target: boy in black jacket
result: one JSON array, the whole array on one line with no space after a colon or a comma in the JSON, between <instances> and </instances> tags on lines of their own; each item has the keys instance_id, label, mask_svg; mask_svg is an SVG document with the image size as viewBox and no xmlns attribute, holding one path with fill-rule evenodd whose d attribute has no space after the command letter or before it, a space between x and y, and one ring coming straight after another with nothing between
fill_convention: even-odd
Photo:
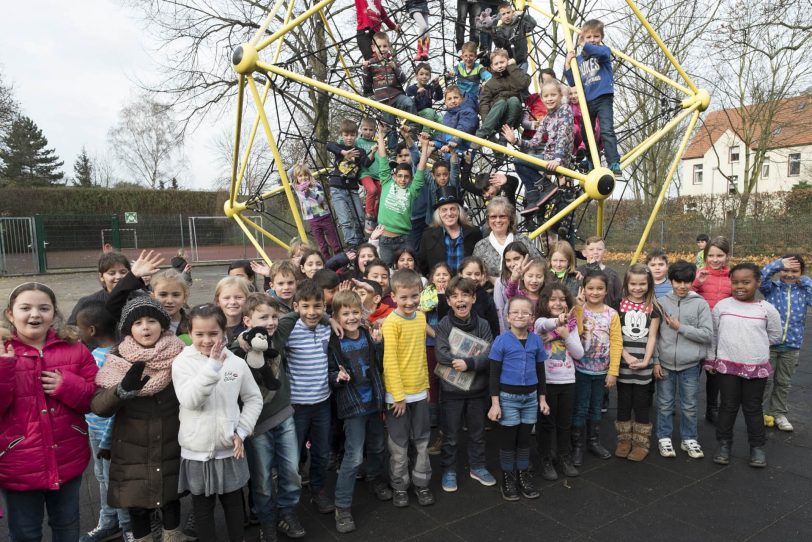
<instances>
[{"instance_id":1,"label":"boy in black jacket","mask_svg":"<svg viewBox=\"0 0 812 542\"><path fill-rule=\"evenodd\" d=\"M497 482L485 466L484 420L488 407L488 362L489 346L471 356L457 356L451 345L450 336L454 328L485 341L489 345L493 339L488 323L472 311L476 296L476 284L469 279L457 276L451 280L446 290L448 304L453 312L442 319L436 329L436 356L439 365L448 366L459 372L474 372L475 376L468 390L460 389L441 378L441 396L440 400L443 441L441 452L441 463L443 470L442 487L445 492L453 492L457 490L456 460L458 435L463 425L463 417L468 430L468 449L470 476L484 485L493 486Z\"/></svg>"},{"instance_id":2,"label":"boy in black jacket","mask_svg":"<svg viewBox=\"0 0 812 542\"><path fill-rule=\"evenodd\" d=\"M335 166L329 176L330 194L336 221L339 226L346 245L351 246L357 246L364 242L363 228L364 212L358 192L359 182L359 173L361 168L368 167L372 162L367 153L355 144L358 131L357 124L351 120L345 119L340 123L341 143L333 142L327 142L326 150L334 155Z\"/></svg>"},{"instance_id":3,"label":"boy in black jacket","mask_svg":"<svg viewBox=\"0 0 812 542\"><path fill-rule=\"evenodd\" d=\"M361 299L354 291L346 290L337 293L332 300L333 315L345 334L340 340L334 333L330 339L328 350L328 379L335 396L338 418L344 421L345 453L338 472L335 491L335 519L337 532L346 533L356 530L351 511L352 497L358 470L364 459L365 448L367 459L367 477L371 482L372 489L379 500L386 501L392 499L392 493L384 479L385 435L381 414L383 410L384 388L381 373L381 343L374 341L368 331L362 327L363 320Z\"/></svg>"}]
</instances>

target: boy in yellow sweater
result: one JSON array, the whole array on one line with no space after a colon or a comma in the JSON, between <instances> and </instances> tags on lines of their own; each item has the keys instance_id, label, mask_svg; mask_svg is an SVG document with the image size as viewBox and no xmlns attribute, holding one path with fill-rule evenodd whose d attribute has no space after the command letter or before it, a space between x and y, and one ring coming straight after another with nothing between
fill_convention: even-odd
<instances>
[{"instance_id":1,"label":"boy in yellow sweater","mask_svg":"<svg viewBox=\"0 0 812 542\"><path fill-rule=\"evenodd\" d=\"M408 488L410 484L409 465L409 452L410 440L416 452L410 479L421 507L434 504L434 497L428 486L431 476L431 468L427 451L430 435L430 422L428 400L429 383L425 344L426 336L426 320L424 314L417 310L422 286L420 277L414 270L404 269L395 271L390 280L391 293L397 307L384 321L381 327L384 340L383 366L387 408L386 424L389 435L388 444L390 455L390 480L393 490L393 504L397 507L405 507L409 505Z\"/></svg>"}]
</instances>

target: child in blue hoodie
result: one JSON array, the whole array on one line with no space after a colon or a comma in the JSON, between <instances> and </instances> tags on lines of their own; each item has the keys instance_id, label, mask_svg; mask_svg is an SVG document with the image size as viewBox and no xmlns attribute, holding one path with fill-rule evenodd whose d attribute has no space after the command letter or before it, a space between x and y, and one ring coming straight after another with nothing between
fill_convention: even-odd
<instances>
[{"instance_id":1,"label":"child in blue hoodie","mask_svg":"<svg viewBox=\"0 0 812 542\"><path fill-rule=\"evenodd\" d=\"M781 431L793 431L793 427L787 418L788 408L788 395L792 378L799 362L799 354L805 330L805 321L807 308L812 305L812 279L804 275L805 263L799 254L789 254L765 266L761 273L761 284L760 289L766 300L776 308L780 314L782 326L782 338L780 343L770 346L770 362L774 371L768 378L764 394L765 411L765 423L770 426L773 422ZM779 280L770 280L775 273L779 273Z\"/></svg>"},{"instance_id":2,"label":"child in blue hoodie","mask_svg":"<svg viewBox=\"0 0 812 542\"><path fill-rule=\"evenodd\" d=\"M613 97L614 93L611 49L602 43L604 38L604 23L593 18L582 25L579 43L583 48L583 52L576 57L575 52L569 52L565 61L566 70L564 74L570 86L574 86L575 82L571 68L571 61L576 58L582 80L590 119L595 130L596 120L600 126L601 139L603 143L606 160L613 173L620 173L620 157L617 147L617 139L614 131L613 110ZM589 145L585 137L585 144Z\"/></svg>"},{"instance_id":3,"label":"child in blue hoodie","mask_svg":"<svg viewBox=\"0 0 812 542\"><path fill-rule=\"evenodd\" d=\"M476 97L470 94L464 97L459 86L451 85L446 89L445 98L446 112L443 118L443 125L472 135L478 127L478 115ZM464 152L469 147L469 142L445 133L438 133L434 144L440 151L446 155L445 159L448 160L448 153L455 152Z\"/></svg>"}]
</instances>

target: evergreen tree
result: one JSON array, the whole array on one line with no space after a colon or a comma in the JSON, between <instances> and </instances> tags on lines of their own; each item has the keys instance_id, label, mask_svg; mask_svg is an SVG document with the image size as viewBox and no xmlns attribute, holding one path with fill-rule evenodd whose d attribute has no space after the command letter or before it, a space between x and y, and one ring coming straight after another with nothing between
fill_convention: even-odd
<instances>
[{"instance_id":1,"label":"evergreen tree","mask_svg":"<svg viewBox=\"0 0 812 542\"><path fill-rule=\"evenodd\" d=\"M47 149L48 141L34 122L26 116L20 116L13 121L11 128L3 139L3 143L0 147L0 160L2 164L0 168L0 178L5 178L17 185L36 186L49 186L64 178L64 173L59 169L65 164L56 157L54 149Z\"/></svg>"},{"instance_id":2,"label":"evergreen tree","mask_svg":"<svg viewBox=\"0 0 812 542\"><path fill-rule=\"evenodd\" d=\"M74 164L74 183L79 186L85 187L89 187L93 186L93 180L92 176L93 172L93 164L84 147L83 146L81 153L77 158Z\"/></svg>"}]
</instances>

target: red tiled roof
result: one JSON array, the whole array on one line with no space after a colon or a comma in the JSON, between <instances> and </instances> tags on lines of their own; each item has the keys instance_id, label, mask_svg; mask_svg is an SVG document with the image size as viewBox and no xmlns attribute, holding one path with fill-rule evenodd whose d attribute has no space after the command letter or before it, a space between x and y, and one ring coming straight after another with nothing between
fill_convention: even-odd
<instances>
[{"instance_id":1,"label":"red tiled roof","mask_svg":"<svg viewBox=\"0 0 812 542\"><path fill-rule=\"evenodd\" d=\"M807 145L812 145L812 96L804 95L783 100L772 121L772 128L773 132L768 143L768 148L782 148ZM701 158L722 135L728 130L732 130L738 135L742 129L742 120L741 111L737 108L733 108L710 112L704 119L704 126L701 122L682 159ZM750 105L745 110L751 115L758 115L757 105ZM760 138L760 126L755 126L755 132L751 141L757 142ZM755 142L750 148L755 148Z\"/></svg>"}]
</instances>

